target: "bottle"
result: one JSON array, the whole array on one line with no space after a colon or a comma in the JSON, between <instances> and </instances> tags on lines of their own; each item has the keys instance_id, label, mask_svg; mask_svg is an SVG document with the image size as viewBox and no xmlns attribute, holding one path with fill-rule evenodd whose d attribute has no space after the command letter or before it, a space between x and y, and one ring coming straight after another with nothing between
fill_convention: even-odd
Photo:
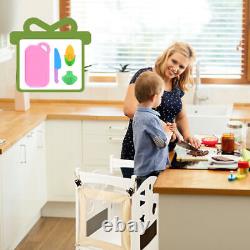
<instances>
[{"instance_id":1,"label":"bottle","mask_svg":"<svg viewBox=\"0 0 250 250\"><path fill-rule=\"evenodd\" d=\"M230 133L225 133L222 135L221 142L221 149L223 154L234 154L234 147L235 141L234 134Z\"/></svg>"},{"instance_id":2,"label":"bottle","mask_svg":"<svg viewBox=\"0 0 250 250\"><path fill-rule=\"evenodd\" d=\"M249 121L246 125L246 147L249 151L250 149L250 123Z\"/></svg>"}]
</instances>

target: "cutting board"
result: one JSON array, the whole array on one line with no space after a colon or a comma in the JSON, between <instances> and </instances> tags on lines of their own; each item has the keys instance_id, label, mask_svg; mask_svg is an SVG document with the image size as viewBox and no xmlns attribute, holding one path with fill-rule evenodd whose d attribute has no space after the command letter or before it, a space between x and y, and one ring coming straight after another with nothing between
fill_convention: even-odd
<instances>
[{"instance_id":1,"label":"cutting board","mask_svg":"<svg viewBox=\"0 0 250 250\"><path fill-rule=\"evenodd\" d=\"M217 154L217 149L215 148L211 148L203 146L199 149L203 150L207 150L210 152L207 155L203 156L195 156L197 157L187 154L187 153L189 150L183 148L177 145L175 148L175 153L176 151L177 156L176 160L179 161L209 161L207 160L211 157L210 156Z\"/></svg>"}]
</instances>

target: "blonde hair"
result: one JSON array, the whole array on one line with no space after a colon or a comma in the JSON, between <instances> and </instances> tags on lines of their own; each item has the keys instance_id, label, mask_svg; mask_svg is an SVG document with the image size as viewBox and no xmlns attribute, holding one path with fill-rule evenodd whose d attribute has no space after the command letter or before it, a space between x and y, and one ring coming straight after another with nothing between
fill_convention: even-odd
<instances>
[{"instance_id":1,"label":"blonde hair","mask_svg":"<svg viewBox=\"0 0 250 250\"><path fill-rule=\"evenodd\" d=\"M187 90L187 86L186 88L187 83L193 83L192 70L193 63L195 60L195 52L193 48L187 43L181 42L175 42L162 53L157 59L155 63L155 70L163 79L165 78L165 74L167 61L171 55L172 56L175 53L179 53L189 59L189 63L184 72L178 77L172 79L172 83L178 83L181 90Z\"/></svg>"},{"instance_id":2,"label":"blonde hair","mask_svg":"<svg viewBox=\"0 0 250 250\"><path fill-rule=\"evenodd\" d=\"M135 96L139 103L150 101L153 96L159 94L160 94L164 87L164 82L162 78L157 74L155 72L147 71L142 73L141 73L139 77L137 79L135 83Z\"/></svg>"}]
</instances>

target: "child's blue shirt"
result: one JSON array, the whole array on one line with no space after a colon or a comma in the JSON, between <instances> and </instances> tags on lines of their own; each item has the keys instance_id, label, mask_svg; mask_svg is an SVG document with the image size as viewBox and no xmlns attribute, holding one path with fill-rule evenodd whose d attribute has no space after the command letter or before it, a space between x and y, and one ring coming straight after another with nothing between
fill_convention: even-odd
<instances>
[{"instance_id":1,"label":"child's blue shirt","mask_svg":"<svg viewBox=\"0 0 250 250\"><path fill-rule=\"evenodd\" d=\"M134 166L134 171L135 175L140 176L145 176L149 174L154 171L164 170L169 162L168 155L168 141L167 136L164 131L161 122L159 118L160 114L156 111L150 108L138 107L133 118L133 140L135 149Z\"/></svg>"}]
</instances>

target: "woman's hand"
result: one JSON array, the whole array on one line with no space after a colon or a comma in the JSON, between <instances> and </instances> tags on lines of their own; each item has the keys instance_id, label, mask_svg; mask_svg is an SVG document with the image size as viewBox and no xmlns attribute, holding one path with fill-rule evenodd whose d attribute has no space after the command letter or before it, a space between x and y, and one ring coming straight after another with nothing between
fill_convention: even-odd
<instances>
[{"instance_id":1,"label":"woman's hand","mask_svg":"<svg viewBox=\"0 0 250 250\"><path fill-rule=\"evenodd\" d=\"M171 132L176 133L177 132L177 128L176 123L173 123L167 122L166 125L169 129Z\"/></svg>"},{"instance_id":2,"label":"woman's hand","mask_svg":"<svg viewBox=\"0 0 250 250\"><path fill-rule=\"evenodd\" d=\"M186 138L185 137L185 141L189 143L196 148L199 148L201 145L200 139L199 141L197 138L190 136Z\"/></svg>"}]
</instances>

